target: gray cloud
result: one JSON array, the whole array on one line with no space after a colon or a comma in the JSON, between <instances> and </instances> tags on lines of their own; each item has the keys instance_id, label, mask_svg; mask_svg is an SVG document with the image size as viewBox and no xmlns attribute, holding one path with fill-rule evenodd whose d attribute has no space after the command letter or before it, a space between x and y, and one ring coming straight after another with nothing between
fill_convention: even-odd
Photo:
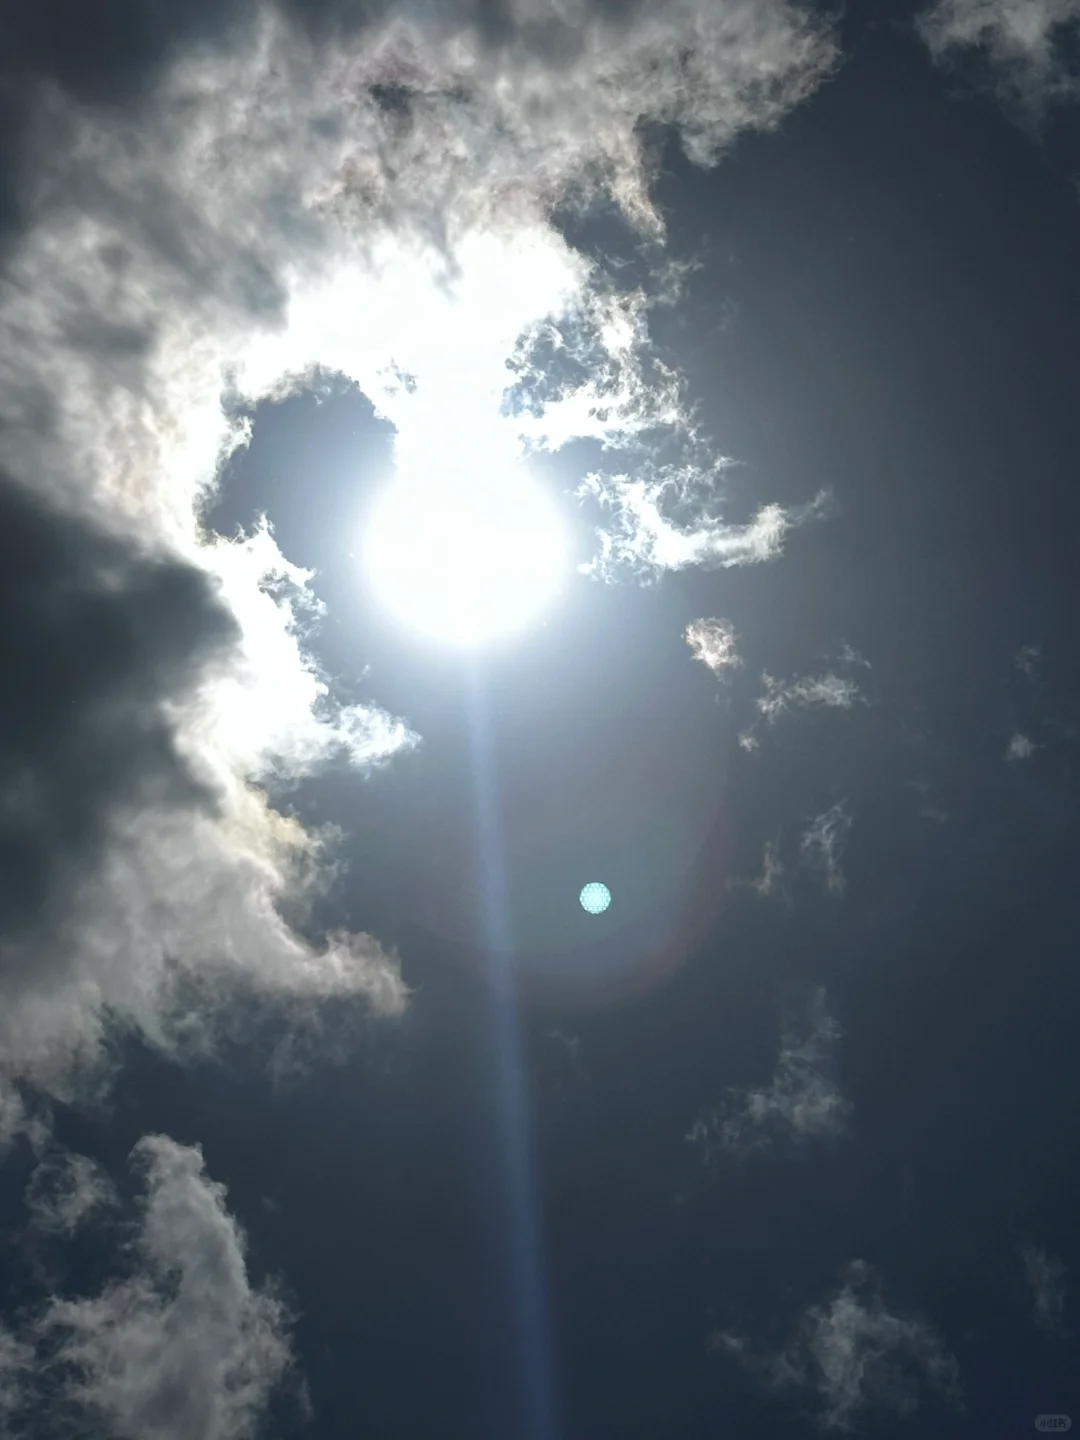
<instances>
[{"instance_id":1,"label":"gray cloud","mask_svg":"<svg viewBox=\"0 0 1080 1440\"><path fill-rule=\"evenodd\" d=\"M1015 657L1016 667L1030 680L1035 681L1039 677L1042 663L1042 654L1040 645L1030 643L1020 648Z\"/></svg>"},{"instance_id":2,"label":"gray cloud","mask_svg":"<svg viewBox=\"0 0 1080 1440\"><path fill-rule=\"evenodd\" d=\"M704 664L715 674L721 674L727 670L740 667L743 663L738 653L736 635L732 623L726 620L701 618L692 622L686 627L685 638L695 660Z\"/></svg>"},{"instance_id":3,"label":"gray cloud","mask_svg":"<svg viewBox=\"0 0 1080 1440\"><path fill-rule=\"evenodd\" d=\"M61 1152L48 1156L35 1168L27 1189L26 1200L34 1230L40 1233L70 1236L92 1215L101 1209L118 1203L118 1195L106 1172L89 1157L69 1152Z\"/></svg>"},{"instance_id":4,"label":"gray cloud","mask_svg":"<svg viewBox=\"0 0 1080 1440\"><path fill-rule=\"evenodd\" d=\"M1065 1268L1062 1262L1039 1247L1026 1247L1022 1255L1026 1279L1031 1292L1034 1319L1037 1326L1050 1333L1061 1334L1064 1328L1065 1287L1064 1282Z\"/></svg>"},{"instance_id":5,"label":"gray cloud","mask_svg":"<svg viewBox=\"0 0 1080 1440\"><path fill-rule=\"evenodd\" d=\"M1080 19L1079 0L939 0L921 15L918 29L937 60L957 51L976 51L988 61L996 87L1004 103L1028 118L1037 118L1050 104L1076 96L1077 80L1069 68L1061 42Z\"/></svg>"},{"instance_id":6,"label":"gray cloud","mask_svg":"<svg viewBox=\"0 0 1080 1440\"><path fill-rule=\"evenodd\" d=\"M52 1298L33 1322L0 1342L0 1400L16 1423L74 1428L80 1434L88 1421L121 1440L240 1440L254 1435L269 1398L291 1369L288 1317L281 1302L269 1290L253 1288L246 1271L244 1235L225 1207L225 1190L205 1174L201 1152L159 1135L141 1139L132 1157L146 1184L137 1231L125 1262L125 1274L88 1298Z\"/></svg>"},{"instance_id":7,"label":"gray cloud","mask_svg":"<svg viewBox=\"0 0 1080 1440\"><path fill-rule=\"evenodd\" d=\"M1032 755L1037 747L1029 737L1018 732L1012 735L1005 752L1006 759L1012 761L1019 761L1027 759Z\"/></svg>"},{"instance_id":8,"label":"gray cloud","mask_svg":"<svg viewBox=\"0 0 1080 1440\"><path fill-rule=\"evenodd\" d=\"M0 665L12 685L0 729L0 1067L61 1095L95 1066L109 1018L138 1027L160 1045L177 1042L174 999L198 971L205 1001L240 983L284 993L359 993L392 1014L405 1002L394 961L364 936L313 946L286 925L275 903L314 882L318 843L273 811L249 780L282 764L294 776L336 748L352 758L392 751L401 736L356 732L361 717L317 721L303 692L293 730L263 756L252 754L245 706L250 650L276 639L284 654L277 682L294 680L295 644L277 613L240 620L227 595L230 575L216 576L189 558L135 544L85 517L38 502L15 484L0 485L0 519L12 543L0 579L0 602L9 621L0 644ZM246 731L247 757L229 755L226 742L238 726ZM275 601L256 592L258 601L275 612Z\"/></svg>"},{"instance_id":9,"label":"gray cloud","mask_svg":"<svg viewBox=\"0 0 1080 1440\"><path fill-rule=\"evenodd\" d=\"M840 801L813 819L800 839L800 854L803 862L821 873L827 888L832 894L841 895L846 887L846 880L840 862L843 848L853 820L844 802Z\"/></svg>"},{"instance_id":10,"label":"gray cloud","mask_svg":"<svg viewBox=\"0 0 1080 1440\"><path fill-rule=\"evenodd\" d=\"M854 1429L862 1412L872 1410L909 1414L919 1409L920 1392L936 1393L954 1405L959 1403L958 1364L925 1319L891 1313L882 1299L879 1282L865 1262L856 1261L849 1267L843 1286L824 1305L808 1307L788 1345L778 1353L754 1348L745 1337L726 1331L712 1336L711 1347L734 1358L773 1389L795 1388L814 1392L818 1402L817 1418L822 1428L843 1431Z\"/></svg>"},{"instance_id":11,"label":"gray cloud","mask_svg":"<svg viewBox=\"0 0 1080 1440\"><path fill-rule=\"evenodd\" d=\"M767 1088L730 1091L724 1104L696 1121L686 1139L701 1146L705 1161L710 1162L724 1151L739 1154L761 1149L838 1139L846 1127L851 1108L836 1086L834 1049L843 1032L827 1011L825 991L820 988L813 996L806 1015L796 1021L789 1018L784 1024L776 1072Z\"/></svg>"}]
</instances>

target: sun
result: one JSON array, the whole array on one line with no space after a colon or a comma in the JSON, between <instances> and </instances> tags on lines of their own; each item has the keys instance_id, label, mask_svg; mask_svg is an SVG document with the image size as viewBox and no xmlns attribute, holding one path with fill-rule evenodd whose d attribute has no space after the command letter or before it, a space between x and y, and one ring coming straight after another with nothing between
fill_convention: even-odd
<instances>
[{"instance_id":1,"label":"sun","mask_svg":"<svg viewBox=\"0 0 1080 1440\"><path fill-rule=\"evenodd\" d=\"M385 608L412 629L439 642L471 649L520 630L539 614L557 591L566 569L567 540L556 508L542 488L519 466L508 466L498 474L441 468L440 474L399 476L379 496L368 518L362 545L362 566L375 596Z\"/></svg>"}]
</instances>

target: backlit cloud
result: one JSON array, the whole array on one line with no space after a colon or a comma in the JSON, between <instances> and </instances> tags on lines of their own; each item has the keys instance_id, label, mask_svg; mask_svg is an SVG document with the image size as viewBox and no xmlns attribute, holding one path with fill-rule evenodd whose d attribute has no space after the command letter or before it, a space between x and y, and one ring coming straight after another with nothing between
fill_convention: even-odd
<instances>
[{"instance_id":1,"label":"backlit cloud","mask_svg":"<svg viewBox=\"0 0 1080 1440\"><path fill-rule=\"evenodd\" d=\"M772 128L831 73L837 50L826 25L789 0L677 1L616 14L586 6L456 7L338 17L324 30L286 8L227 9L197 37L170 10L126 57L89 45L77 85L47 24L19 28L10 53L26 74L18 90L19 228L8 236L0 311L0 495L9 523L33 543L8 561L8 688L21 696L3 740L5 882L0 909L0 1068L65 1094L114 1020L162 1046L207 1043L199 1011L246 990L289 998L355 995L384 1013L398 1014L406 999L396 962L372 937L302 935L281 917L318 887L323 843L274 809L278 792L328 762L380 765L417 743L405 717L338 702L302 641L316 614L309 583L265 527L229 540L206 537L198 520L228 456L248 440L243 407L291 392L319 366L354 379L396 429L396 465L438 467L457 456L492 467L581 434L638 454L633 474L595 481L610 519L597 564L650 569L765 559L807 514L765 504L754 521L730 528L719 517L721 468L689 419L679 378L650 354L645 292L618 293L552 223L552 208L606 195L657 256L657 304L671 297L645 121L673 127L694 164L713 165L741 130ZM674 471L650 457L657 433L680 459ZM687 522L664 511L669 498L694 511ZM562 371L542 359L555 334Z\"/></svg>"},{"instance_id":2,"label":"backlit cloud","mask_svg":"<svg viewBox=\"0 0 1080 1440\"><path fill-rule=\"evenodd\" d=\"M737 649L737 640L733 625L727 620L703 618L692 622L686 627L685 638L694 658L704 664L717 675L743 664Z\"/></svg>"}]
</instances>

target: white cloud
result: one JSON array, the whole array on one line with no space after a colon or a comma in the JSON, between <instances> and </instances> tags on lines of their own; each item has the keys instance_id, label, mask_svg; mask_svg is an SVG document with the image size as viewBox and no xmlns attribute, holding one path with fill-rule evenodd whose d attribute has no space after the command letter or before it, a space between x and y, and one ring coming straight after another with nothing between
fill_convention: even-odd
<instances>
[{"instance_id":1,"label":"white cloud","mask_svg":"<svg viewBox=\"0 0 1080 1440\"><path fill-rule=\"evenodd\" d=\"M819 988L812 999L806 1016L796 1023L789 1020L784 1025L776 1071L768 1088L729 1092L725 1104L696 1121L686 1138L701 1146L707 1163L723 1151L739 1153L781 1145L836 1140L846 1127L851 1107L841 1094L835 1080L834 1049L843 1032L827 1011L825 991Z\"/></svg>"},{"instance_id":2,"label":"white cloud","mask_svg":"<svg viewBox=\"0 0 1080 1440\"><path fill-rule=\"evenodd\" d=\"M676 468L658 467L652 475L589 476L587 486L612 513L607 528L598 532L599 554L586 568L587 572L608 580L623 573L648 577L692 567L729 568L768 561L780 555L790 531L825 513L829 499L823 492L807 505L785 508L775 503L765 504L748 523L732 523L711 512L722 500L721 465L708 470L691 464ZM671 509L685 511L684 519L672 518Z\"/></svg>"},{"instance_id":3,"label":"white cloud","mask_svg":"<svg viewBox=\"0 0 1080 1440\"><path fill-rule=\"evenodd\" d=\"M1039 1247L1028 1247L1022 1252L1025 1274L1032 1297L1034 1321L1038 1327L1051 1333L1060 1334L1064 1328L1065 1289L1064 1281L1065 1268L1062 1262Z\"/></svg>"},{"instance_id":4,"label":"white cloud","mask_svg":"<svg viewBox=\"0 0 1080 1440\"><path fill-rule=\"evenodd\" d=\"M1006 760L1017 761L1028 759L1034 752L1036 747L1033 741L1027 736L1018 732L1013 734L1006 749Z\"/></svg>"},{"instance_id":5,"label":"white cloud","mask_svg":"<svg viewBox=\"0 0 1080 1440\"><path fill-rule=\"evenodd\" d=\"M28 1335L40 1347L37 1370L30 1370L25 1340L20 1340L11 1369L22 1368L24 1385L36 1379L40 1392L34 1401L50 1415L96 1419L118 1440L238 1440L254 1436L269 1397L291 1368L287 1315L281 1303L270 1291L253 1288L246 1269L244 1235L225 1207L225 1189L205 1175L201 1152L160 1135L143 1138L133 1155L146 1180L146 1194L127 1276L110 1282L98 1295L79 1299L53 1298ZM35 1424L41 1425L41 1409L34 1411Z\"/></svg>"},{"instance_id":6,"label":"white cloud","mask_svg":"<svg viewBox=\"0 0 1080 1440\"><path fill-rule=\"evenodd\" d=\"M1078 84L1067 63L1061 42L1067 31L1080 21L1080 0L939 0L920 16L919 31L938 60L955 50L980 50L990 62L1002 97L1009 105L1018 106L1029 116L1037 116L1048 104L1075 96Z\"/></svg>"},{"instance_id":7,"label":"white cloud","mask_svg":"<svg viewBox=\"0 0 1080 1440\"><path fill-rule=\"evenodd\" d=\"M69 1237L92 1215L103 1207L118 1204L118 1195L109 1177L99 1165L88 1157L70 1152L61 1152L48 1156L35 1168L27 1189L26 1200L34 1230Z\"/></svg>"},{"instance_id":8,"label":"white cloud","mask_svg":"<svg viewBox=\"0 0 1080 1440\"><path fill-rule=\"evenodd\" d=\"M692 622L686 627L685 638L695 660L704 664L717 675L743 664L738 652L734 626L727 620L702 618Z\"/></svg>"},{"instance_id":9,"label":"white cloud","mask_svg":"<svg viewBox=\"0 0 1080 1440\"><path fill-rule=\"evenodd\" d=\"M811 1389L819 1400L818 1419L823 1428L844 1431L854 1429L863 1411L872 1410L909 1414L919 1409L920 1392L935 1392L953 1404L959 1404L958 1365L929 1324L919 1317L893 1314L886 1307L873 1271L864 1262L856 1261L849 1267L843 1287L823 1305L807 1308L790 1343L781 1352L758 1351L742 1336L727 1332L712 1336L711 1347L731 1356L774 1389Z\"/></svg>"},{"instance_id":10,"label":"white cloud","mask_svg":"<svg viewBox=\"0 0 1080 1440\"><path fill-rule=\"evenodd\" d=\"M766 673L761 676L765 692L756 701L758 710L770 725L794 708L829 708L850 709L859 697L859 688L851 678L839 676L830 671L819 677L800 677L787 681L781 681Z\"/></svg>"},{"instance_id":11,"label":"white cloud","mask_svg":"<svg viewBox=\"0 0 1080 1440\"><path fill-rule=\"evenodd\" d=\"M839 861L853 820L842 800L813 819L801 838L800 851L803 862L822 871L827 889L837 895L842 894L846 886L846 880Z\"/></svg>"}]
</instances>

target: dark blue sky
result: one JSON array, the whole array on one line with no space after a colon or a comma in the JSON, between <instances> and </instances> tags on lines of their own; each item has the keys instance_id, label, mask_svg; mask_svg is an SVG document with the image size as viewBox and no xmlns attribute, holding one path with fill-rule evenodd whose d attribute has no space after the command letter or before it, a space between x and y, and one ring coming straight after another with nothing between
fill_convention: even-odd
<instances>
[{"instance_id":1,"label":"dark blue sky","mask_svg":"<svg viewBox=\"0 0 1080 1440\"><path fill-rule=\"evenodd\" d=\"M651 353L681 370L701 433L736 465L721 473L728 524L829 496L766 563L575 580L543 622L514 642L466 659L402 634L370 600L354 560L367 503L392 470L394 427L355 381L326 369L280 393L226 402L251 428L199 507L207 538L269 522L282 557L313 572L297 624L332 705L377 705L422 737L382 764L259 772L271 805L325 839L326 880L313 894L273 896L303 948L340 931L365 932L398 956L409 1004L391 1019L330 988L265 999L260 949L237 980L191 964L164 890L139 943L160 923L169 1001L129 1003L101 970L103 1031L84 1043L1 1039L0 1082L23 1097L0 1174L5 1332L33 1350L0 1365L0 1422L17 1434L236 1440L249 1434L329 1440L748 1440L839 1432L945 1440L1034 1434L1037 1415L1080 1416L1078 813L1080 687L1075 636L1080 368L1080 101L1066 32L1053 69L970 49L933 56L908 6L853 2L835 18L839 63L769 130L747 126L714 168L692 164L673 129L658 128L652 194L668 226L662 253L600 199L556 212L561 232L621 288L661 285L660 259L695 260L674 303L650 310ZM0 968L15 1027L40 1023L26 996L60 994L63 946L108 949L104 922L52 897L112 892L113 822L137 803L155 816L232 813L191 759L177 715L240 624L191 553L164 554L40 482L33 524L16 441L4 463L8 713L0 732L5 867ZM119 4L95 44L63 44L25 6L13 8L5 284L19 288L24 239L82 197L76 142L68 172L42 165L35 96L44 80L133 126L174 62L200 40L227 53L233 20ZM235 1412L194 1406L191 1387L228 1392L209 1350L187 1340L215 1294L184 1267L209 1232L248 1237L230 1295L281 1297L266 1333L292 1348ZM582 440L534 462L584 561L606 513L577 490L588 471L615 476L627 457ZM133 1345L108 1296L122 1295L171 1339L109 1397L97 1351L72 1348L68 1326ZM206 1173L181 1190L128 1164L144 1135L202 1150ZM127 271L117 262L116 330L86 343L122 390L156 342L120 334ZM559 46L498 6L467 18L485 45L522 46L555 72ZM686 627L705 617L731 623L741 664L716 674L693 658ZM39 1198L54 1172L72 1197L92 1192L88 1156L120 1191L64 1224ZM243 925L206 888L199 942L212 955L243 951ZM274 310L240 251L228 314ZM330 10L301 17L355 40L376 16ZM587 917L576 895L593 878L611 885L611 910ZM173 1197L164 1241L146 1225L146 1195ZM611 7L631 33L651 7ZM59 34L71 18L55 3L40 8Z\"/></svg>"}]
</instances>

